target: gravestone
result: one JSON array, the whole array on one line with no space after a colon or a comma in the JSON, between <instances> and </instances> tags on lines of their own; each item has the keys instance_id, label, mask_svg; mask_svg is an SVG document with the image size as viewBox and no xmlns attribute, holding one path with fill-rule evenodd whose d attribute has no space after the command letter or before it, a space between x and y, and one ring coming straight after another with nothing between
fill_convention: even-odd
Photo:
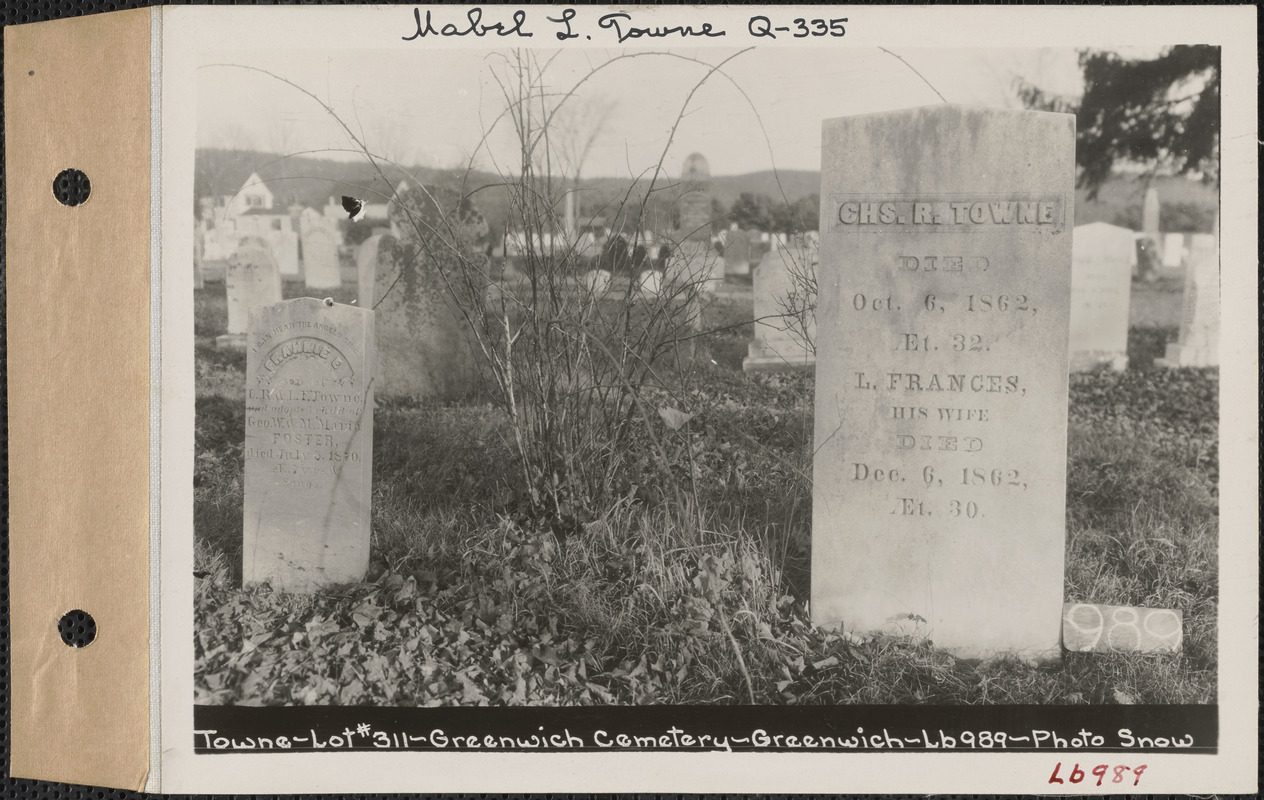
<instances>
[{"instance_id":1,"label":"gravestone","mask_svg":"<svg viewBox=\"0 0 1264 800\"><path fill-rule=\"evenodd\" d=\"M637 279L637 286L641 294L651 297L658 295L662 287L662 273L657 270L642 270Z\"/></svg>"},{"instance_id":2,"label":"gravestone","mask_svg":"<svg viewBox=\"0 0 1264 800\"><path fill-rule=\"evenodd\" d=\"M217 337L216 346L220 349L240 349L245 347L249 313L255 307L279 302L282 297L280 276L275 261L266 249L252 246L238 249L229 259L225 269L225 284L227 300L228 332Z\"/></svg>"},{"instance_id":3,"label":"gravestone","mask_svg":"<svg viewBox=\"0 0 1264 800\"><path fill-rule=\"evenodd\" d=\"M608 271L601 269L590 270L583 276L582 283L584 288L589 294L596 295L602 295L608 292L611 286L612 280L612 274Z\"/></svg>"},{"instance_id":4,"label":"gravestone","mask_svg":"<svg viewBox=\"0 0 1264 800\"><path fill-rule=\"evenodd\" d=\"M1162 255L1162 266L1167 269L1176 269L1182 266L1185 253L1185 236L1180 233L1168 233L1163 236Z\"/></svg>"},{"instance_id":5,"label":"gravestone","mask_svg":"<svg viewBox=\"0 0 1264 800\"><path fill-rule=\"evenodd\" d=\"M815 366L816 358L809 345L815 336L816 324L806 291L815 273L819 251L816 247L806 246L801 248L784 248L765 256L754 271L752 280L753 290L754 339L748 344L748 353L742 365L745 372L810 370Z\"/></svg>"},{"instance_id":6,"label":"gravestone","mask_svg":"<svg viewBox=\"0 0 1264 800\"><path fill-rule=\"evenodd\" d=\"M1219 365L1220 305L1219 255L1216 234L1196 234L1192 238L1188 264L1185 275L1181 322L1178 342L1166 346L1164 357L1155 361L1156 365L1167 367L1200 367Z\"/></svg>"},{"instance_id":7,"label":"gravestone","mask_svg":"<svg viewBox=\"0 0 1264 800\"><path fill-rule=\"evenodd\" d=\"M477 359L468 325L452 298L442 276L430 261L419 256L413 242L401 242L391 235L382 235L377 241L371 294L361 287L360 302L376 311L377 371L376 396L396 396L449 399L462 397L472 392L477 378Z\"/></svg>"},{"instance_id":8,"label":"gravestone","mask_svg":"<svg viewBox=\"0 0 1264 800\"><path fill-rule=\"evenodd\" d=\"M1160 230L1160 203L1156 188L1151 187L1146 190L1143 201L1143 212L1142 231L1143 235L1159 242Z\"/></svg>"},{"instance_id":9,"label":"gravestone","mask_svg":"<svg viewBox=\"0 0 1264 800\"><path fill-rule=\"evenodd\" d=\"M327 224L321 222L306 226L302 234L302 250L303 272L306 287L310 289L323 289L336 288L341 285L341 273L335 237Z\"/></svg>"},{"instance_id":10,"label":"gravestone","mask_svg":"<svg viewBox=\"0 0 1264 800\"><path fill-rule=\"evenodd\" d=\"M193 255L194 277L194 288L197 290L204 288L202 269L202 264L204 256L205 240L204 234L200 225L195 228L194 237L194 250Z\"/></svg>"},{"instance_id":11,"label":"gravestone","mask_svg":"<svg viewBox=\"0 0 1264 800\"><path fill-rule=\"evenodd\" d=\"M244 497L243 585L270 583L274 590L305 593L336 584L363 581L369 564L374 362L373 312L307 297L254 308L251 315L247 355L247 378Z\"/></svg>"},{"instance_id":12,"label":"gravestone","mask_svg":"<svg viewBox=\"0 0 1264 800\"><path fill-rule=\"evenodd\" d=\"M751 274L751 245L749 235L741 229L730 231L724 249L723 255L725 266L725 274L730 275L746 276Z\"/></svg>"},{"instance_id":13,"label":"gravestone","mask_svg":"<svg viewBox=\"0 0 1264 800\"><path fill-rule=\"evenodd\" d=\"M383 234L374 234L367 239L357 248L356 255L357 289L357 301L362 307L371 308L374 295L375 276L380 244L383 238Z\"/></svg>"},{"instance_id":14,"label":"gravestone","mask_svg":"<svg viewBox=\"0 0 1264 800\"><path fill-rule=\"evenodd\" d=\"M298 234L288 228L275 232L271 242L273 255L277 262L280 273L283 277L296 277L300 275L300 268L298 254Z\"/></svg>"},{"instance_id":15,"label":"gravestone","mask_svg":"<svg viewBox=\"0 0 1264 800\"><path fill-rule=\"evenodd\" d=\"M830 120L823 124L821 259L818 276L811 612L816 624L923 637L961 658L981 658L1010 653L1029 662L1058 660L1064 578L1069 307L1075 162L1073 116L1039 112L988 110L945 105Z\"/></svg>"},{"instance_id":16,"label":"gravestone","mask_svg":"<svg viewBox=\"0 0 1264 800\"><path fill-rule=\"evenodd\" d=\"M1130 255L1135 252L1134 233L1127 229L1099 222L1076 227L1073 233L1073 255L1071 283L1070 330L1070 370L1075 371L1089 370L1101 364L1107 364L1115 371L1126 369L1131 279Z\"/></svg>"}]
</instances>

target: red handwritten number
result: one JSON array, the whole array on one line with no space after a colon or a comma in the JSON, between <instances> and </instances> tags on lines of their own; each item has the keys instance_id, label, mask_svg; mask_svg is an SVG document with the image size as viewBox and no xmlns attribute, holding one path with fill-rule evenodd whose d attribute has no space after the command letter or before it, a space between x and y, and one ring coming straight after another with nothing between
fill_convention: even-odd
<instances>
[{"instance_id":1,"label":"red handwritten number","mask_svg":"<svg viewBox=\"0 0 1264 800\"><path fill-rule=\"evenodd\" d=\"M1115 783L1123 783L1123 772L1131 770L1126 766L1121 765L1114 768L1114 776L1112 782Z\"/></svg>"},{"instance_id":2,"label":"red handwritten number","mask_svg":"<svg viewBox=\"0 0 1264 800\"><path fill-rule=\"evenodd\" d=\"M1078 762L1074 766L1069 779L1072 784L1077 784L1083 780L1086 774L1079 768Z\"/></svg>"},{"instance_id":3,"label":"red handwritten number","mask_svg":"<svg viewBox=\"0 0 1264 800\"><path fill-rule=\"evenodd\" d=\"M1138 786L1140 778L1143 772L1148 766L1144 764L1134 769L1134 773L1136 777L1134 782L1134 786Z\"/></svg>"},{"instance_id":4,"label":"red handwritten number","mask_svg":"<svg viewBox=\"0 0 1264 800\"><path fill-rule=\"evenodd\" d=\"M1064 779L1057 777L1061 766L1061 762L1058 762L1055 766L1048 783L1053 784L1055 783L1060 784L1064 784Z\"/></svg>"},{"instance_id":5,"label":"red handwritten number","mask_svg":"<svg viewBox=\"0 0 1264 800\"><path fill-rule=\"evenodd\" d=\"M1108 769L1108 765L1104 764L1101 764L1093 768L1092 774L1098 778L1095 786L1101 786L1104 777Z\"/></svg>"}]
</instances>

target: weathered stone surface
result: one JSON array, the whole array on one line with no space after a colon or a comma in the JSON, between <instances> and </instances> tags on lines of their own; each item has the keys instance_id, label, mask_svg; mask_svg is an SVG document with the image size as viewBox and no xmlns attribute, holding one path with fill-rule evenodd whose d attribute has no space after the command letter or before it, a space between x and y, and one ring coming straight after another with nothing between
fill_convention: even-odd
<instances>
[{"instance_id":1,"label":"weathered stone surface","mask_svg":"<svg viewBox=\"0 0 1264 800\"><path fill-rule=\"evenodd\" d=\"M376 310L377 358L377 395L384 396L433 397L443 399L459 398L470 393L476 385L478 357L473 347L472 333L449 289L461 290L459 283L448 283L434 263L419 256L413 243L403 243L386 234L376 241L377 260L373 270L373 288L370 295L361 287L361 302ZM366 281L366 274L361 271L361 280Z\"/></svg>"},{"instance_id":2,"label":"weathered stone surface","mask_svg":"<svg viewBox=\"0 0 1264 800\"><path fill-rule=\"evenodd\" d=\"M243 581L246 585L268 583L281 592L311 592L326 586L363 580L369 563L374 363L373 314L369 310L304 298L254 308L248 337L244 500Z\"/></svg>"},{"instance_id":3,"label":"weathered stone surface","mask_svg":"<svg viewBox=\"0 0 1264 800\"><path fill-rule=\"evenodd\" d=\"M662 288L663 281L661 272L647 269L642 271L638 276L637 281L637 286L639 290L643 295L652 297L658 295Z\"/></svg>"},{"instance_id":4,"label":"weathered stone surface","mask_svg":"<svg viewBox=\"0 0 1264 800\"><path fill-rule=\"evenodd\" d=\"M225 282L227 301L228 333L217 338L217 348L244 348L250 310L257 306L279 302L282 297L280 276L276 263L266 249L253 246L241 247L231 256L225 269Z\"/></svg>"},{"instance_id":5,"label":"weathered stone surface","mask_svg":"<svg viewBox=\"0 0 1264 800\"><path fill-rule=\"evenodd\" d=\"M593 295L602 295L608 292L611 286L612 280L612 275L608 270L596 269L590 270L583 275L582 284L585 291Z\"/></svg>"},{"instance_id":6,"label":"weathered stone surface","mask_svg":"<svg viewBox=\"0 0 1264 800\"><path fill-rule=\"evenodd\" d=\"M1117 653L1122 652L1176 652L1180 651L1183 635L1183 614L1180 610L1114 606L1086 603L1068 603L1064 605L1063 624L1063 646L1069 652Z\"/></svg>"},{"instance_id":7,"label":"weathered stone surface","mask_svg":"<svg viewBox=\"0 0 1264 800\"><path fill-rule=\"evenodd\" d=\"M302 253L303 271L306 287L314 289L338 288L341 284L341 273L335 236L327 224L320 223L305 226L302 235Z\"/></svg>"},{"instance_id":8,"label":"weathered stone surface","mask_svg":"<svg viewBox=\"0 0 1264 800\"><path fill-rule=\"evenodd\" d=\"M748 355L743 361L743 371L788 371L813 369L817 360L810 346L816 331L815 315L810 305L809 288L818 265L820 247L811 240L803 239L798 246L779 248L764 257L753 273L754 339L748 344Z\"/></svg>"},{"instance_id":9,"label":"weathered stone surface","mask_svg":"<svg viewBox=\"0 0 1264 800\"><path fill-rule=\"evenodd\" d=\"M1185 255L1185 236L1180 233L1168 233L1163 235L1162 256L1162 266L1167 269L1181 268Z\"/></svg>"},{"instance_id":10,"label":"weathered stone surface","mask_svg":"<svg viewBox=\"0 0 1264 800\"><path fill-rule=\"evenodd\" d=\"M1074 228L1070 320L1070 367L1072 371L1088 370L1107 363L1113 370L1124 370L1127 365L1127 347L1131 282L1130 258L1135 252L1135 236L1131 230L1103 223L1094 223Z\"/></svg>"},{"instance_id":11,"label":"weathered stone surface","mask_svg":"<svg viewBox=\"0 0 1264 800\"><path fill-rule=\"evenodd\" d=\"M858 631L912 632L965 659L1009 653L1028 660L1056 660L1060 655L1065 536L1068 331L1075 162L1073 116L1035 112L971 109L947 105L832 120L823 123L822 222L818 293L811 608L815 623Z\"/></svg>"},{"instance_id":12,"label":"weathered stone surface","mask_svg":"<svg viewBox=\"0 0 1264 800\"><path fill-rule=\"evenodd\" d=\"M1196 234L1192 238L1185 278L1182 317L1178 342L1167 346L1164 358L1155 360L1157 365L1168 367L1196 367L1217 366L1219 362L1220 310L1219 296L1220 288L1218 241L1216 234Z\"/></svg>"},{"instance_id":13,"label":"weathered stone surface","mask_svg":"<svg viewBox=\"0 0 1264 800\"><path fill-rule=\"evenodd\" d=\"M681 182L684 192L679 199L680 217L680 224L677 237L684 240L710 242L711 224L713 216L711 205L711 177L710 168L706 158L699 153L694 153L687 157L682 168Z\"/></svg>"},{"instance_id":14,"label":"weathered stone surface","mask_svg":"<svg viewBox=\"0 0 1264 800\"><path fill-rule=\"evenodd\" d=\"M746 276L751 274L751 244L749 234L745 231L739 229L728 232L724 247L723 255L726 275Z\"/></svg>"},{"instance_id":15,"label":"weathered stone surface","mask_svg":"<svg viewBox=\"0 0 1264 800\"><path fill-rule=\"evenodd\" d=\"M712 247L708 241L686 239L671 251L663 277L665 287L670 293L683 297L689 289L706 294L714 293L723 282L724 262Z\"/></svg>"},{"instance_id":16,"label":"weathered stone surface","mask_svg":"<svg viewBox=\"0 0 1264 800\"><path fill-rule=\"evenodd\" d=\"M1157 189L1152 187L1146 190L1143 201L1143 211L1142 234L1158 242L1160 235L1160 204Z\"/></svg>"},{"instance_id":17,"label":"weathered stone surface","mask_svg":"<svg viewBox=\"0 0 1264 800\"><path fill-rule=\"evenodd\" d=\"M298 253L298 234L289 228L275 232L271 242L272 252L282 276L298 276L300 272Z\"/></svg>"}]
</instances>

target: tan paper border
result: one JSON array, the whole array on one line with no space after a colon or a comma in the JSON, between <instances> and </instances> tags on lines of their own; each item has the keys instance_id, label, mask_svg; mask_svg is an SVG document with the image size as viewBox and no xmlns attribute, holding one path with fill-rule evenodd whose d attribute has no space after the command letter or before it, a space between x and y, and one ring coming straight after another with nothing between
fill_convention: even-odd
<instances>
[{"instance_id":1,"label":"tan paper border","mask_svg":"<svg viewBox=\"0 0 1264 800\"><path fill-rule=\"evenodd\" d=\"M8 410L10 461L11 775L142 790L149 768L149 547L150 11L144 9L7 28L4 33L7 234ZM88 611L97 621L97 640L79 651L63 645L56 628L60 616L73 608ZM70 166L85 171L91 182L90 200L74 209L60 204L51 193L54 176Z\"/></svg>"}]
</instances>

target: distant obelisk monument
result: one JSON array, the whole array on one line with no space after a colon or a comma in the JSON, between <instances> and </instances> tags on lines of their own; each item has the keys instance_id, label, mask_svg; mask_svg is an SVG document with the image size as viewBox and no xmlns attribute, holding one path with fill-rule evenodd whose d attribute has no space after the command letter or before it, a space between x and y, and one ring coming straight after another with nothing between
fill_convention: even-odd
<instances>
[{"instance_id":1,"label":"distant obelisk monument","mask_svg":"<svg viewBox=\"0 0 1264 800\"><path fill-rule=\"evenodd\" d=\"M701 153L694 153L685 158L681 176L683 194L679 197L680 223L676 233L678 250L669 261L666 276L668 283L689 284L704 292L714 291L723 276L723 263L711 249L711 171L707 160Z\"/></svg>"}]
</instances>

